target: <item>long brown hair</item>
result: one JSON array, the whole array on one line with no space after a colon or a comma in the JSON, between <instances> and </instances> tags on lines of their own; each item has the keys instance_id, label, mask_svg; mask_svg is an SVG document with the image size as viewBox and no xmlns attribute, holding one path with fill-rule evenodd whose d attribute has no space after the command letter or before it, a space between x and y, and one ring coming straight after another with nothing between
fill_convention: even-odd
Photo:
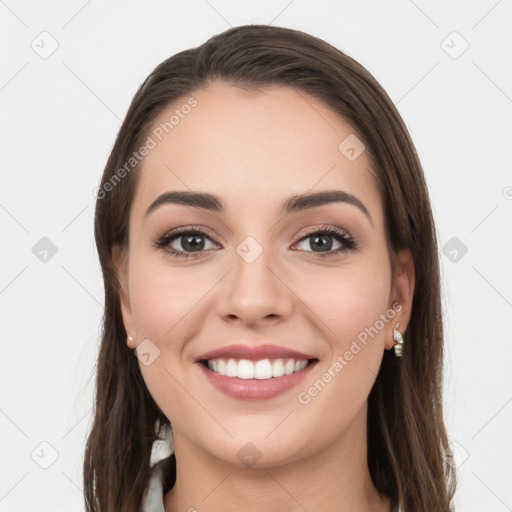
<instances>
[{"instance_id":1,"label":"long brown hair","mask_svg":"<svg viewBox=\"0 0 512 512\"><path fill-rule=\"evenodd\" d=\"M350 123L364 143L371 162L371 170L384 204L390 260L395 264L397 250L408 247L413 255L416 280L411 318L405 336L405 346L401 360L387 350L368 402L368 465L375 487L390 497L393 509L399 504L404 512L451 512L456 482L455 471L445 458L448 442L443 417L442 390L443 326L437 241L428 192L420 162L406 127L390 98L369 72L357 62L323 40L296 30L264 25L247 25L233 28L211 38L199 47L180 52L158 65L137 90L117 137L103 174L96 203L95 236L105 287L105 305L97 370L93 425L87 441L84 459L84 493L87 512L135 512L139 507L151 473L149 462L152 444L157 437L154 429L155 421L170 423L150 395L141 376L137 359L128 347L120 309L119 283L112 257L113 246L127 247L129 213L137 181L138 164L128 169L125 164L147 138L154 121L165 109L215 80L250 89L263 88L267 85L284 85L319 99ZM165 493L175 484L175 462L171 456L166 470Z\"/></svg>"}]
</instances>

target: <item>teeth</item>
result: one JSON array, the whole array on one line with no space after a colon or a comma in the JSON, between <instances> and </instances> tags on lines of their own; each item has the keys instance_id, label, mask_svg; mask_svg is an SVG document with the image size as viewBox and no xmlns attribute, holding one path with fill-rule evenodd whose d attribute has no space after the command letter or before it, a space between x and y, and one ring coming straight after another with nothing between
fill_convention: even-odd
<instances>
[{"instance_id":1,"label":"teeth","mask_svg":"<svg viewBox=\"0 0 512 512\"><path fill-rule=\"evenodd\" d=\"M231 359L230 359L227 364L225 370L225 375L231 377L237 377L238 373L238 366L235 360ZM214 369L215 371L215 366Z\"/></svg>"},{"instance_id":2,"label":"teeth","mask_svg":"<svg viewBox=\"0 0 512 512\"><path fill-rule=\"evenodd\" d=\"M295 364L294 360L290 359L291 360L288 360L284 366L284 369L285 375L289 375L293 373L295 365Z\"/></svg>"},{"instance_id":3,"label":"teeth","mask_svg":"<svg viewBox=\"0 0 512 512\"><path fill-rule=\"evenodd\" d=\"M301 365L305 362L303 361L296 361L294 367L294 372L297 372L304 368L305 367ZM307 365L307 360L306 363Z\"/></svg>"},{"instance_id":4,"label":"teeth","mask_svg":"<svg viewBox=\"0 0 512 512\"><path fill-rule=\"evenodd\" d=\"M254 366L254 375L256 379L268 379L272 378L272 367L270 361L267 359L261 360L256 362Z\"/></svg>"},{"instance_id":5,"label":"teeth","mask_svg":"<svg viewBox=\"0 0 512 512\"><path fill-rule=\"evenodd\" d=\"M272 376L275 377L283 376L284 374L284 366L283 361L282 359L278 359L273 362L272 367Z\"/></svg>"},{"instance_id":6,"label":"teeth","mask_svg":"<svg viewBox=\"0 0 512 512\"><path fill-rule=\"evenodd\" d=\"M271 378L296 373L304 369L308 365L308 360L280 359L275 359L271 361L268 359L254 361L243 359L238 360L232 359L227 360L223 359L215 359L213 360L208 360L207 364L209 369L224 376L233 377L237 377L241 379L252 379L267 380Z\"/></svg>"},{"instance_id":7,"label":"teeth","mask_svg":"<svg viewBox=\"0 0 512 512\"><path fill-rule=\"evenodd\" d=\"M237 374L238 378L245 379L253 379L255 371L255 366L252 361L248 360L241 359L238 363Z\"/></svg>"}]
</instances>

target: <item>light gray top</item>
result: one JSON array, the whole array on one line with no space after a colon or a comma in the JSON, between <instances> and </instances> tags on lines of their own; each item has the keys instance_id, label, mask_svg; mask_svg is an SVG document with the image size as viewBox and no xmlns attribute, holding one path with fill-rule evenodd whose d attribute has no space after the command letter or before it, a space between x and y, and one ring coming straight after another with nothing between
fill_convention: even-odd
<instances>
[{"instance_id":1,"label":"light gray top","mask_svg":"<svg viewBox=\"0 0 512 512\"><path fill-rule=\"evenodd\" d=\"M160 428L158 419L154 430L164 439L154 441L153 444L150 459L150 466L153 470L146 489L141 506L140 512L165 512L163 500L164 496L163 489L163 481L162 464L158 463L171 456L174 451L174 446L170 426L165 424Z\"/></svg>"}]
</instances>

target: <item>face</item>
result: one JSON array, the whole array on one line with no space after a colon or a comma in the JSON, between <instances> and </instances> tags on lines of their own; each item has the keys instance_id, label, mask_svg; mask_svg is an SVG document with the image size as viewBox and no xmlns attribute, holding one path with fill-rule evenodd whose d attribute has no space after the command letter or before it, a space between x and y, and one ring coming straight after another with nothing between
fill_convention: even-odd
<instances>
[{"instance_id":1,"label":"face","mask_svg":"<svg viewBox=\"0 0 512 512\"><path fill-rule=\"evenodd\" d=\"M197 104L165 133L152 136L156 144L143 161L129 220L129 245L126 253L114 252L121 279L121 308L131 350L141 344L139 366L150 393L171 422L177 453L186 445L215 459L242 466L249 460L263 467L286 463L364 436L367 398L378 373L384 351L393 347L393 329L399 320L402 333L408 322L414 277L409 252L400 253L401 268L393 274L386 243L383 204L370 174L369 159L350 125L320 101L286 87L273 86L252 93L221 83L215 83L193 94ZM214 195L219 199L191 206L162 195L176 191ZM187 97L162 113L154 127L166 122L187 101ZM312 200L289 202L295 196L316 194L328 191L338 192Z\"/></svg>"}]
</instances>

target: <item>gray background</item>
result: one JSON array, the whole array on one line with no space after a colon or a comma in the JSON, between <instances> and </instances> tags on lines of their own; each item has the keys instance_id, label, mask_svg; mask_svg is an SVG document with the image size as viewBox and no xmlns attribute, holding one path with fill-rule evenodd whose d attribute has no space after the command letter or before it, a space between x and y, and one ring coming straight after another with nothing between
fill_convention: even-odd
<instances>
[{"instance_id":1,"label":"gray background","mask_svg":"<svg viewBox=\"0 0 512 512\"><path fill-rule=\"evenodd\" d=\"M0 366L0 511L83 511L81 466L84 441L90 425L93 387L92 373L96 355L103 300L102 281L93 239L94 194L115 136L136 88L156 65L175 52L197 45L230 26L248 23L268 23L302 30L324 39L357 59L379 80L398 107L416 144L429 183L440 243L447 340L445 395L447 422L459 472L457 511L512 511L512 348L510 331L512 314L512 169L511 165L512 67L512 0L467 2L387 1L253 1L240 5L232 0L196 0L188 2L0 1L0 56L1 156L0 221L2 240L0 275L1 349Z\"/></svg>"}]
</instances>

